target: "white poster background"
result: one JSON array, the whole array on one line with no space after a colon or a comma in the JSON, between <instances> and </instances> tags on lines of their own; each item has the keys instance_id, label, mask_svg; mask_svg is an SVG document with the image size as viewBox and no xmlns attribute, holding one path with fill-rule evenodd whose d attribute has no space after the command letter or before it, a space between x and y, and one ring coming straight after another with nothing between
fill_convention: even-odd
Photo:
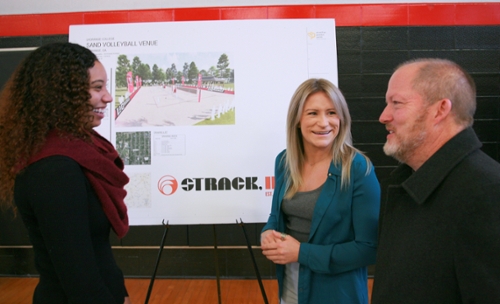
<instances>
[{"instance_id":1,"label":"white poster background","mask_svg":"<svg viewBox=\"0 0 500 304\"><path fill-rule=\"evenodd\" d=\"M228 54L229 68L234 70L234 96L202 91L200 101L179 98L184 94L180 89L175 93L169 88L142 86L119 117L127 113L142 123L125 125L115 122L114 101L108 108L108 116L96 130L116 145L117 134L148 132L151 141L150 154L147 164L126 165L125 170L130 179L126 201L131 225L159 225L164 220L172 224L205 224L245 222L266 222L270 211L273 188L274 161L277 154L285 148L285 123L289 101L297 86L308 78L326 78L338 86L335 27L334 19L205 21L70 26L69 41L88 47L97 55L107 70L110 90L115 97L117 57L125 54L131 62L136 55L152 67L155 63L164 71L174 63L178 71L182 71L184 64L196 63L199 70L208 69L201 60L215 54ZM224 106L234 111L235 123L230 125L173 125L170 120L164 124L151 122L142 112L186 119L187 115L196 122L202 116L209 119ZM205 106L204 111L184 113L184 108ZM213 98L219 98L222 102L206 110ZM218 55L207 64L217 66ZM173 99L182 101L173 105Z\"/></svg>"}]
</instances>

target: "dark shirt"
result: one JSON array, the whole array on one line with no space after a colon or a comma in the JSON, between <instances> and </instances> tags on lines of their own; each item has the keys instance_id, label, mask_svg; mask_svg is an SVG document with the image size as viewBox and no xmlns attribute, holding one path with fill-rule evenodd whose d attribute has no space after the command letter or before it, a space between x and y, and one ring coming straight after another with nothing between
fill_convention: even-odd
<instances>
[{"instance_id":1,"label":"dark shirt","mask_svg":"<svg viewBox=\"0 0 500 304\"><path fill-rule=\"evenodd\" d=\"M40 280L34 294L33 303L119 303L123 303L126 292L123 275L114 260L109 240L110 224L93 189L78 163L65 156L51 156L31 164L16 177L14 196L17 207L28 230L33 247L36 267L40 275Z\"/></svg>"},{"instance_id":2,"label":"dark shirt","mask_svg":"<svg viewBox=\"0 0 500 304\"><path fill-rule=\"evenodd\" d=\"M409 303L500 303L500 165L480 150L481 145L473 130L469 128L456 135L439 150L415 172L407 165L400 165L382 185L383 192L381 206L379 230L379 241L372 299L372 304Z\"/></svg>"}]
</instances>

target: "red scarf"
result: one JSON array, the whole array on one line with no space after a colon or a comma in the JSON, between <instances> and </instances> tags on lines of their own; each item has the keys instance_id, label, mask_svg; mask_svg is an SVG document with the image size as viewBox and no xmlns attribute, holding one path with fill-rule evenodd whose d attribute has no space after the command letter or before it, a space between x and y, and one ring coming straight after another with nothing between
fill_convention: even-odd
<instances>
[{"instance_id":1,"label":"red scarf","mask_svg":"<svg viewBox=\"0 0 500 304\"><path fill-rule=\"evenodd\" d=\"M55 155L61 155L69 157L76 161L82 168L85 175L88 179L99 199L103 209L115 232L120 239L125 235L129 229L127 210L124 200L126 193L124 187L129 181L127 175L123 172L124 164L112 144L93 130L91 131L92 145L80 139L63 137L60 136L58 131L54 130L49 132L45 143L40 151L30 158L27 165L31 164L43 158Z\"/></svg>"}]
</instances>

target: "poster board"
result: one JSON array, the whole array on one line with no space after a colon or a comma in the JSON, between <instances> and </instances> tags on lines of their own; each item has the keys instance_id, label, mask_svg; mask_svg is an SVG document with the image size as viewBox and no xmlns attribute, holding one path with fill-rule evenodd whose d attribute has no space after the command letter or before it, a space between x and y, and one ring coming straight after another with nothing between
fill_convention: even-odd
<instances>
[{"instance_id":1,"label":"poster board","mask_svg":"<svg viewBox=\"0 0 500 304\"><path fill-rule=\"evenodd\" d=\"M112 142L126 163L125 170L130 179L126 201L131 225L159 225L165 219L171 224L208 224L233 223L240 219L247 223L267 221L274 187L274 161L277 154L285 148L285 122L289 101L296 87L308 78L326 78L338 86L335 23L333 19L282 19L278 20L245 20L86 25L70 26L69 41L88 47L96 54L107 70L109 89L115 100L108 106L106 118L96 130Z\"/></svg>"}]
</instances>

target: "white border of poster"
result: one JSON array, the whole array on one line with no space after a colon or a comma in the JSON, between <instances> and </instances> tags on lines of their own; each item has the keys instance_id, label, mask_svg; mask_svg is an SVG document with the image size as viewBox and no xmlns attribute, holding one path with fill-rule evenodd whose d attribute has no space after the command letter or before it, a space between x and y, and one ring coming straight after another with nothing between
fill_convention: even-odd
<instances>
[{"instance_id":1,"label":"white border of poster","mask_svg":"<svg viewBox=\"0 0 500 304\"><path fill-rule=\"evenodd\" d=\"M108 107L107 117L97 130L115 145L126 165L124 170L130 178L126 200L131 225L160 225L164 219L171 224L215 224L234 223L241 219L244 223L267 222L274 185L274 157L285 148L285 123L289 101L296 87L308 78L326 78L338 86L335 23L334 19L282 19L278 20L247 20L146 23L70 26L69 41L88 47L96 54L108 72L109 89L115 100Z\"/></svg>"}]
</instances>

